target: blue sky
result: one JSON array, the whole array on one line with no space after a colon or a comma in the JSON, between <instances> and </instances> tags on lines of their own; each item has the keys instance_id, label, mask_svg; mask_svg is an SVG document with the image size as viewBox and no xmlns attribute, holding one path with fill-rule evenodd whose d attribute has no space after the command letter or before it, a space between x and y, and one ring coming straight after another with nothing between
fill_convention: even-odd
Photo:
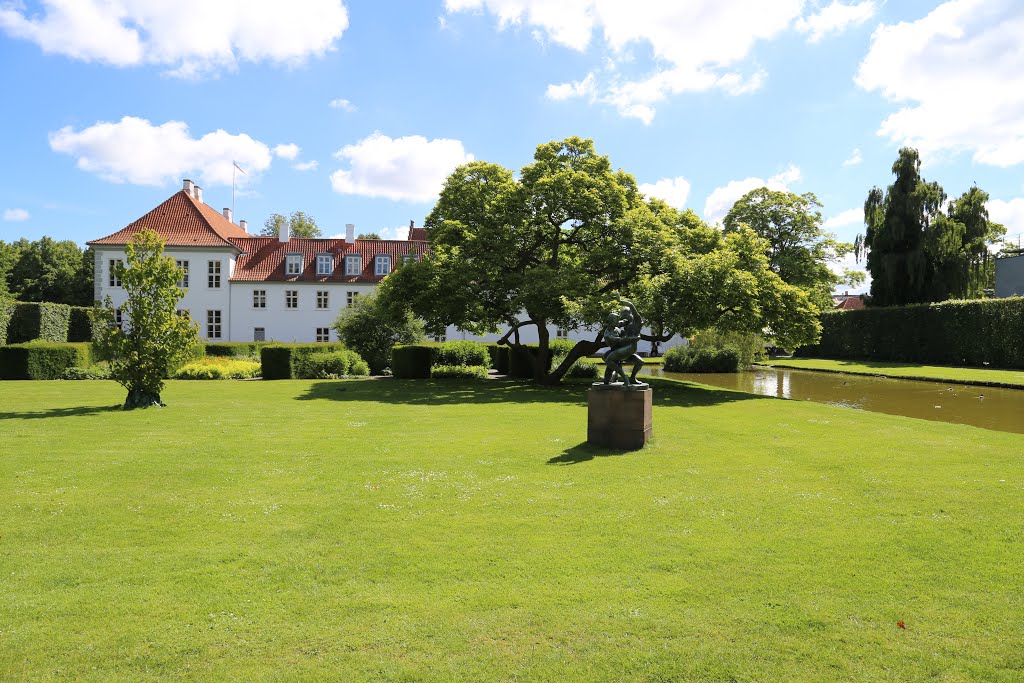
<instances>
[{"instance_id":1,"label":"blue sky","mask_svg":"<svg viewBox=\"0 0 1024 683\"><path fill-rule=\"evenodd\" d=\"M471 157L517 169L530 162L536 144L573 135L591 137L615 167L630 171L647 190L716 222L743 192L763 184L818 194L829 228L850 241L861 229L860 208L870 187L890 183L890 168L902 143L920 148L926 176L957 196L976 183L994 198L989 211L1015 235L1024 231L1024 72L1024 5L1014 0L842 0L637 0L309 0L285 3L268 0L47 0L36 2L0 0L0 87L5 95L0 140L0 240L49 235L82 243L121 228L169 196L186 176L203 185L205 201L218 208L231 206L231 159L249 172L239 180L234 213L256 231L271 212L307 211L329 235L343 233L345 223L393 237L412 220L421 225L446 174Z\"/></svg>"}]
</instances>

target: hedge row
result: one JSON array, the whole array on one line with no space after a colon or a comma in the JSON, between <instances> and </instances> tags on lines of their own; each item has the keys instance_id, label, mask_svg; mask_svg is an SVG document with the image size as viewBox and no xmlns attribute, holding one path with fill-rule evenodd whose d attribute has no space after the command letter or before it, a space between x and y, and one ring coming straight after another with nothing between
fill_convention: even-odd
<instances>
[{"instance_id":1,"label":"hedge row","mask_svg":"<svg viewBox=\"0 0 1024 683\"><path fill-rule=\"evenodd\" d=\"M17 302L3 299L0 303L0 345L23 343L38 340L57 342L85 342L92 340L92 325L88 308L55 303Z\"/></svg>"},{"instance_id":2,"label":"hedge row","mask_svg":"<svg viewBox=\"0 0 1024 683\"><path fill-rule=\"evenodd\" d=\"M366 364L354 351L349 350L340 342L320 342L308 344L281 344L277 343L262 345L260 349L260 357L263 380L292 379L301 378L310 374L312 366L309 362L309 357L315 354L338 352L346 352L348 359L348 364L350 368L356 367L356 362Z\"/></svg>"},{"instance_id":3,"label":"hedge row","mask_svg":"<svg viewBox=\"0 0 1024 683\"><path fill-rule=\"evenodd\" d=\"M0 347L0 379L9 380L38 380L61 379L69 368L84 367L90 365L91 347L90 343L57 343L36 341L28 343L8 345Z\"/></svg>"},{"instance_id":4,"label":"hedge row","mask_svg":"<svg viewBox=\"0 0 1024 683\"><path fill-rule=\"evenodd\" d=\"M665 352L663 366L664 370L671 372L696 373L735 373L739 371L741 358L741 352L736 347L712 348L692 348L688 346L675 346Z\"/></svg>"},{"instance_id":5,"label":"hedge row","mask_svg":"<svg viewBox=\"0 0 1024 683\"><path fill-rule=\"evenodd\" d=\"M1024 367L1024 297L1013 298L947 302L932 304L826 312L821 317L823 329L821 341L817 345L800 348L797 355L825 358L901 362L946 365L982 366L1016 369Z\"/></svg>"},{"instance_id":6,"label":"hedge row","mask_svg":"<svg viewBox=\"0 0 1024 683\"><path fill-rule=\"evenodd\" d=\"M494 368L501 372L507 372L508 360L508 347L494 344L470 341L452 341L450 342L429 342L417 344L397 345L392 349L392 373L396 378L415 379L428 378L432 376L432 367L457 367Z\"/></svg>"}]
</instances>

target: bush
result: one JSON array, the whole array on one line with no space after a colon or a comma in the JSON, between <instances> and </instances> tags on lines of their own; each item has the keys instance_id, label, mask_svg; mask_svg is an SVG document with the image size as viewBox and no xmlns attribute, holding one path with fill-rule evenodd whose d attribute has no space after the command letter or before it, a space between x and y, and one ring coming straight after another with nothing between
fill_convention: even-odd
<instances>
[{"instance_id":1,"label":"bush","mask_svg":"<svg viewBox=\"0 0 1024 683\"><path fill-rule=\"evenodd\" d=\"M432 346L433 354L431 362L432 366L442 365L447 366L490 366L490 356L483 344L471 341L451 341Z\"/></svg>"},{"instance_id":2,"label":"bush","mask_svg":"<svg viewBox=\"0 0 1024 683\"><path fill-rule=\"evenodd\" d=\"M208 357L258 358L260 354L260 349L267 344L263 342L209 342L204 345L204 353Z\"/></svg>"},{"instance_id":3,"label":"bush","mask_svg":"<svg viewBox=\"0 0 1024 683\"><path fill-rule=\"evenodd\" d=\"M268 346L260 350L261 373L264 380L293 379L291 348L282 346Z\"/></svg>"},{"instance_id":4,"label":"bush","mask_svg":"<svg viewBox=\"0 0 1024 683\"><path fill-rule=\"evenodd\" d=\"M424 338L422 322L417 319L408 311L396 311L387 306L385 301L374 294L361 296L351 305L341 310L333 327L341 340L350 348L356 351L368 364L374 373L381 373L385 367L394 367L391 355L393 347L398 344L409 344L419 342Z\"/></svg>"},{"instance_id":5,"label":"bush","mask_svg":"<svg viewBox=\"0 0 1024 683\"><path fill-rule=\"evenodd\" d=\"M349 349L339 351L314 353L296 360L294 372L297 378L311 379L331 377L335 378L351 375L369 375L369 367L356 352Z\"/></svg>"},{"instance_id":6,"label":"bush","mask_svg":"<svg viewBox=\"0 0 1024 683\"><path fill-rule=\"evenodd\" d=\"M328 343L296 344L276 344L262 346L260 350L260 360L262 367L262 376L264 380L279 379L292 379L302 377L313 377L309 373L307 359L312 355L327 352L347 351L345 345L340 342Z\"/></svg>"},{"instance_id":7,"label":"bush","mask_svg":"<svg viewBox=\"0 0 1024 683\"><path fill-rule=\"evenodd\" d=\"M740 364L740 353L736 348L728 347L719 349L707 348L700 348L696 349L686 346L676 346L667 350L664 356L664 370L671 372L702 373L721 373L738 372Z\"/></svg>"},{"instance_id":8,"label":"bush","mask_svg":"<svg viewBox=\"0 0 1024 683\"><path fill-rule=\"evenodd\" d=\"M490 362L491 368L495 369L500 374L508 374L509 370L509 347L505 345L500 345L492 342L490 343L483 343L490 357Z\"/></svg>"},{"instance_id":9,"label":"bush","mask_svg":"<svg viewBox=\"0 0 1024 683\"><path fill-rule=\"evenodd\" d=\"M515 378L532 379L533 375L534 360L536 356L538 349L537 345L524 345L517 347L513 346L509 348L509 366L508 375ZM558 343L554 343L550 349L548 360L548 369L550 370L556 351L559 350Z\"/></svg>"},{"instance_id":10,"label":"bush","mask_svg":"<svg viewBox=\"0 0 1024 683\"><path fill-rule=\"evenodd\" d=\"M261 369L260 364L254 361L217 357L213 358L206 358L186 364L179 369L174 375L175 379L198 380L247 379L258 377Z\"/></svg>"},{"instance_id":11,"label":"bush","mask_svg":"<svg viewBox=\"0 0 1024 683\"><path fill-rule=\"evenodd\" d=\"M105 380L110 379L109 369L105 366L98 365L89 367L71 367L66 369L60 379L67 380Z\"/></svg>"},{"instance_id":12,"label":"bush","mask_svg":"<svg viewBox=\"0 0 1024 683\"><path fill-rule=\"evenodd\" d=\"M368 363L361 358L350 366L349 371L349 376L368 376L370 373L370 369Z\"/></svg>"},{"instance_id":13,"label":"bush","mask_svg":"<svg viewBox=\"0 0 1024 683\"><path fill-rule=\"evenodd\" d=\"M1001 299L960 301L844 311L829 311L822 314L822 336L819 344L798 349L797 355L839 359L902 362L945 365L988 366L994 368L1024 369L1024 296Z\"/></svg>"},{"instance_id":14,"label":"bush","mask_svg":"<svg viewBox=\"0 0 1024 683\"><path fill-rule=\"evenodd\" d=\"M573 378L596 379L599 377L599 368L597 364L588 361L584 358L579 358L569 368L565 374L565 377Z\"/></svg>"},{"instance_id":15,"label":"bush","mask_svg":"<svg viewBox=\"0 0 1024 683\"><path fill-rule=\"evenodd\" d=\"M8 329L11 318L13 314L14 308L16 302L12 299L5 298L0 295L0 346L5 346L8 342Z\"/></svg>"},{"instance_id":16,"label":"bush","mask_svg":"<svg viewBox=\"0 0 1024 683\"><path fill-rule=\"evenodd\" d=\"M8 344L15 344L38 340L54 342L67 342L71 311L71 307L65 304L16 302L8 325L7 340Z\"/></svg>"},{"instance_id":17,"label":"bush","mask_svg":"<svg viewBox=\"0 0 1024 683\"><path fill-rule=\"evenodd\" d=\"M68 368L89 366L91 360L90 353L90 345L85 343L57 343L36 341L28 343L0 347L0 379L32 379L37 380L60 379Z\"/></svg>"},{"instance_id":18,"label":"bush","mask_svg":"<svg viewBox=\"0 0 1024 683\"><path fill-rule=\"evenodd\" d=\"M397 345L392 349L391 360L391 369L394 377L404 379L421 379L430 377L433 355L433 347L423 344L411 344L407 345Z\"/></svg>"},{"instance_id":19,"label":"bush","mask_svg":"<svg viewBox=\"0 0 1024 683\"><path fill-rule=\"evenodd\" d=\"M70 311L69 323L67 337L69 342L89 342L93 340L93 328L90 308L85 307L73 306Z\"/></svg>"},{"instance_id":20,"label":"bush","mask_svg":"<svg viewBox=\"0 0 1024 683\"><path fill-rule=\"evenodd\" d=\"M489 368L484 365L436 365L431 368L430 373L431 378L487 379L489 375Z\"/></svg>"},{"instance_id":21,"label":"bush","mask_svg":"<svg viewBox=\"0 0 1024 683\"><path fill-rule=\"evenodd\" d=\"M696 333L690 340L689 347L693 350L707 349L716 350L726 348L735 349L739 355L739 366L743 369L749 369L755 362L766 359L764 339L762 334L738 332L724 332L711 328Z\"/></svg>"}]
</instances>

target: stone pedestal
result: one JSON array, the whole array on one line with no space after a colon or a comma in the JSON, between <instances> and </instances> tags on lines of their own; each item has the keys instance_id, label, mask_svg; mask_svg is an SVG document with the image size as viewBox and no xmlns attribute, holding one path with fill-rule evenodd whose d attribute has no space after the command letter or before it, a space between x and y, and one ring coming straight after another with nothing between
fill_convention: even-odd
<instances>
[{"instance_id":1,"label":"stone pedestal","mask_svg":"<svg viewBox=\"0 0 1024 683\"><path fill-rule=\"evenodd\" d=\"M653 392L649 386L624 388L617 383L612 385L594 384L588 392L588 423L587 440L590 445L623 450L637 450L643 448L652 435L652 400Z\"/></svg>"}]
</instances>

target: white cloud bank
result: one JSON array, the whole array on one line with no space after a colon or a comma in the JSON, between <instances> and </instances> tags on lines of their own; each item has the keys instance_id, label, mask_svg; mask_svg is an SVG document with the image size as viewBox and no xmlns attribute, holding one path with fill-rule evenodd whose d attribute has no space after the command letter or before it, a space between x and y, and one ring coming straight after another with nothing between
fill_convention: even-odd
<instances>
[{"instance_id":1,"label":"white cloud bank","mask_svg":"<svg viewBox=\"0 0 1024 683\"><path fill-rule=\"evenodd\" d=\"M49 134L51 150L76 157L78 169L98 175L109 182L159 186L177 182L184 177L197 177L202 185L232 185L233 161L237 161L248 175L237 174L237 182L244 185L248 179L270 167L272 156L269 146L244 134L231 134L223 130L208 133L199 138L193 138L185 122L171 121L155 126L146 119L126 116L118 122L101 122L79 131L66 127Z\"/></svg>"},{"instance_id":2,"label":"white cloud bank","mask_svg":"<svg viewBox=\"0 0 1024 683\"><path fill-rule=\"evenodd\" d=\"M421 136L408 136L395 139L376 132L359 142L343 147L334 157L349 162L350 168L335 171L331 176L332 188L339 193L420 202L432 201L437 197L447 177L457 166L474 160L473 155L466 152L461 141L450 139L428 140Z\"/></svg>"},{"instance_id":3,"label":"white cloud bank","mask_svg":"<svg viewBox=\"0 0 1024 683\"><path fill-rule=\"evenodd\" d=\"M862 226L864 221L864 214L863 209L853 208L842 212L825 220L822 224L822 227L829 230L842 227L858 225Z\"/></svg>"},{"instance_id":4,"label":"white cloud bank","mask_svg":"<svg viewBox=\"0 0 1024 683\"><path fill-rule=\"evenodd\" d=\"M300 151L300 147L292 142L287 144L279 144L274 147L273 150L274 155L284 159L291 160L296 159Z\"/></svg>"},{"instance_id":5,"label":"white cloud bank","mask_svg":"<svg viewBox=\"0 0 1024 683\"><path fill-rule=\"evenodd\" d=\"M39 10L29 13L21 2L5 3L0 8L0 32L36 43L43 51L89 62L98 62L120 67L155 64L167 67L172 76L193 77L236 67L239 62L268 62L294 66L330 50L348 26L347 12L341 0L305 0L293 3L263 0L42 0Z\"/></svg>"},{"instance_id":6,"label":"white cloud bank","mask_svg":"<svg viewBox=\"0 0 1024 683\"><path fill-rule=\"evenodd\" d=\"M815 14L798 19L794 27L800 32L808 34L807 40L811 43L821 42L824 38L841 33L849 29L863 24L873 17L877 10L876 3L872 0L868 0L851 4L847 4L834 0L832 3Z\"/></svg>"},{"instance_id":7,"label":"white cloud bank","mask_svg":"<svg viewBox=\"0 0 1024 683\"><path fill-rule=\"evenodd\" d=\"M1024 162L1024 51L1019 48L1024 29L1024 5L1017 0L953 0L942 4L920 20L879 26L872 36L870 49L859 68L855 82L866 91L876 91L902 107L883 121L877 133L897 143L917 147L923 156L969 152L975 162L1004 168Z\"/></svg>"},{"instance_id":8,"label":"white cloud bank","mask_svg":"<svg viewBox=\"0 0 1024 683\"><path fill-rule=\"evenodd\" d=\"M1003 225L1007 229L1007 238L1018 237L1024 233L1024 198L1016 198L1009 200L991 199L987 204L990 220Z\"/></svg>"},{"instance_id":9,"label":"white cloud bank","mask_svg":"<svg viewBox=\"0 0 1024 683\"><path fill-rule=\"evenodd\" d=\"M316 170L319 165L318 161L314 160L304 162L300 162L293 164L292 168L298 171L304 172Z\"/></svg>"},{"instance_id":10,"label":"white cloud bank","mask_svg":"<svg viewBox=\"0 0 1024 683\"><path fill-rule=\"evenodd\" d=\"M800 169L796 166L791 164L784 170L766 180L758 177L750 177L740 180L734 180L712 191L706 199L704 210L705 219L711 223L717 223L721 221L736 202L748 192L763 187L778 191L789 191L789 185L800 181L802 177Z\"/></svg>"},{"instance_id":11,"label":"white cloud bank","mask_svg":"<svg viewBox=\"0 0 1024 683\"><path fill-rule=\"evenodd\" d=\"M18 222L27 220L31 217L27 210L20 208L11 208L9 209L5 209L3 213L3 220L10 222Z\"/></svg>"},{"instance_id":12,"label":"white cloud bank","mask_svg":"<svg viewBox=\"0 0 1024 683\"><path fill-rule=\"evenodd\" d=\"M748 93L762 87L766 74L750 57L756 43L778 38L803 17L806 0L775 0L769 3L746 0L647 0L641 3L604 0L444 0L447 13L488 12L497 18L499 29L528 26L533 36L580 52L587 50L596 35L611 57L600 78L592 73L582 80L548 86L547 97L557 100L585 96L614 106L621 115L650 123L655 116L657 104L669 97L687 92L703 92L717 89L733 95ZM831 34L856 24L874 4L862 1L850 7L835 2L819 14L806 19L811 36ZM653 71L631 81L620 72L634 59L633 47L651 51Z\"/></svg>"},{"instance_id":13,"label":"white cloud bank","mask_svg":"<svg viewBox=\"0 0 1024 683\"><path fill-rule=\"evenodd\" d=\"M683 177L663 178L652 184L639 184L639 189L645 196L661 199L671 206L681 209L685 208L686 202L692 185Z\"/></svg>"}]
</instances>

